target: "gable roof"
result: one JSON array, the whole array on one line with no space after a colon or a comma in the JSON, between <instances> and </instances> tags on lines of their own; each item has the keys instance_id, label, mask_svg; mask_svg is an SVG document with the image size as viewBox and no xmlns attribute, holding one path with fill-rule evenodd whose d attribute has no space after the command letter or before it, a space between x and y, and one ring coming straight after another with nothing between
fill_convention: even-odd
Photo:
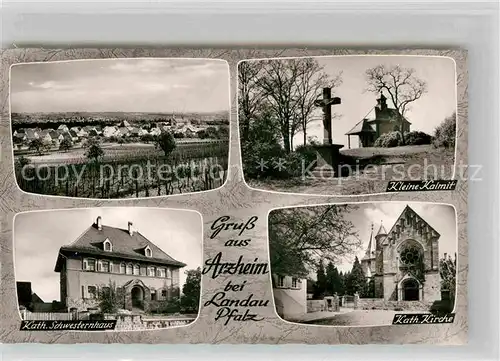
<instances>
[{"instance_id":1,"label":"gable roof","mask_svg":"<svg viewBox=\"0 0 500 361\"><path fill-rule=\"evenodd\" d=\"M383 223L382 222L377 233L377 237L379 235L386 235L387 233L387 232L384 226L383 227Z\"/></svg>"},{"instance_id":2,"label":"gable roof","mask_svg":"<svg viewBox=\"0 0 500 361\"><path fill-rule=\"evenodd\" d=\"M362 133L374 133L376 132L373 126L368 123L368 119L365 118L356 124L352 129L348 131L345 135L356 135Z\"/></svg>"},{"instance_id":3,"label":"gable roof","mask_svg":"<svg viewBox=\"0 0 500 361\"><path fill-rule=\"evenodd\" d=\"M400 215L394 223L392 227L387 234L385 238L384 243L386 244L387 242L390 238L395 230L397 225L400 224L400 219L405 218L408 213L409 213L419 221L424 223L426 227L428 227L432 234L437 237L440 237L440 234L426 221L416 212L410 207L407 204L404 209Z\"/></svg>"},{"instance_id":4,"label":"gable roof","mask_svg":"<svg viewBox=\"0 0 500 361\"><path fill-rule=\"evenodd\" d=\"M187 265L176 260L162 250L136 230L130 236L128 230L102 225L102 230L98 229L96 224L94 223L75 241L69 245L61 247L55 269L56 273L61 271L63 258L61 255L68 257L74 257L78 255L88 255L101 256L108 258L142 261L179 267L183 267ZM103 243L107 238L112 244L112 251L104 251L103 247ZM145 257L144 250L148 245L152 251L152 257Z\"/></svg>"}]
</instances>

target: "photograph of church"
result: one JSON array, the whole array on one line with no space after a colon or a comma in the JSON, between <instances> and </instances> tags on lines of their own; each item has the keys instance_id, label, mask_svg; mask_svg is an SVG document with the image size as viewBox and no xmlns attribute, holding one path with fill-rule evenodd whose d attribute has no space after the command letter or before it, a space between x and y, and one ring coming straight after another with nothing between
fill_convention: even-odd
<instances>
[{"instance_id":1,"label":"photograph of church","mask_svg":"<svg viewBox=\"0 0 500 361\"><path fill-rule=\"evenodd\" d=\"M196 319L199 307L201 275L201 218L197 212L148 208L95 208L66 211L28 212L19 214L15 219L16 275L20 311L22 320L62 320L117 319L118 329L149 329L189 324Z\"/></svg>"},{"instance_id":2,"label":"photograph of church","mask_svg":"<svg viewBox=\"0 0 500 361\"><path fill-rule=\"evenodd\" d=\"M397 109L388 107L387 99L381 91L380 96L377 100L377 106L376 104L364 118L345 134L348 136L348 148L351 149L351 136L358 136L359 147L373 147L377 139L386 134L393 132L410 132L411 128L411 124L405 117L400 115Z\"/></svg>"},{"instance_id":3,"label":"photograph of church","mask_svg":"<svg viewBox=\"0 0 500 361\"><path fill-rule=\"evenodd\" d=\"M456 286L457 237L455 208L451 205L422 203L378 202L376 203L340 204L274 209L269 216L269 241L274 299L277 314L282 318L292 322L325 325L376 325L391 324L395 313L420 313L445 314L453 312Z\"/></svg>"},{"instance_id":4,"label":"photograph of church","mask_svg":"<svg viewBox=\"0 0 500 361\"><path fill-rule=\"evenodd\" d=\"M238 63L238 122L245 183L255 189L318 195L346 195L369 194L384 192L388 181L423 181L433 179L452 179L457 165L455 157L456 139L464 114L458 111L468 98L465 94L457 95L457 82L464 80L456 77L457 62L446 56L371 55L354 53L340 55L309 57L254 59Z\"/></svg>"}]
</instances>

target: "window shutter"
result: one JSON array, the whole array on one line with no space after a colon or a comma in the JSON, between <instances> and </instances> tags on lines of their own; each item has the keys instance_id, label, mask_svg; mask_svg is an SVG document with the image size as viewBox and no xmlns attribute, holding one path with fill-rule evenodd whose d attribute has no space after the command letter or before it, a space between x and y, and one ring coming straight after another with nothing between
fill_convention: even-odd
<instances>
[{"instance_id":1,"label":"window shutter","mask_svg":"<svg viewBox=\"0 0 500 361\"><path fill-rule=\"evenodd\" d=\"M83 297L86 299L90 298L89 297L88 290L88 286L83 286L84 293Z\"/></svg>"},{"instance_id":2,"label":"window shutter","mask_svg":"<svg viewBox=\"0 0 500 361\"><path fill-rule=\"evenodd\" d=\"M88 268L88 263L87 259L84 259L83 262L83 270L87 270Z\"/></svg>"},{"instance_id":3,"label":"window shutter","mask_svg":"<svg viewBox=\"0 0 500 361\"><path fill-rule=\"evenodd\" d=\"M113 262L110 261L109 264L109 272L112 273L113 273Z\"/></svg>"},{"instance_id":4,"label":"window shutter","mask_svg":"<svg viewBox=\"0 0 500 361\"><path fill-rule=\"evenodd\" d=\"M97 271L102 271L102 261L98 261L95 263L97 263L96 268L97 266Z\"/></svg>"}]
</instances>

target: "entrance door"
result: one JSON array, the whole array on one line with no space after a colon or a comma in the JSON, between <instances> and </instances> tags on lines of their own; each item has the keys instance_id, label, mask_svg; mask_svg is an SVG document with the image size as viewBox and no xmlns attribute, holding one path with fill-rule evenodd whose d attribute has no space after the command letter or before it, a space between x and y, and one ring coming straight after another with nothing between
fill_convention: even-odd
<instances>
[{"instance_id":1,"label":"entrance door","mask_svg":"<svg viewBox=\"0 0 500 361\"><path fill-rule=\"evenodd\" d=\"M134 286L131 291L132 305L133 308L143 308L144 294L144 290L139 286Z\"/></svg>"},{"instance_id":2,"label":"entrance door","mask_svg":"<svg viewBox=\"0 0 500 361\"><path fill-rule=\"evenodd\" d=\"M403 283L403 300L406 301L418 301L419 299L419 285L417 281L413 279L409 279Z\"/></svg>"}]
</instances>

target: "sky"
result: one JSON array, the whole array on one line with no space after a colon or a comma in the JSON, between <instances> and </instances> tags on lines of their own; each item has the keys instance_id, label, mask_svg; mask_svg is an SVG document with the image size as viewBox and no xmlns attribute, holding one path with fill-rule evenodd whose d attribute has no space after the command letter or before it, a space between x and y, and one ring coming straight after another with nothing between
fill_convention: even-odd
<instances>
[{"instance_id":1,"label":"sky","mask_svg":"<svg viewBox=\"0 0 500 361\"><path fill-rule=\"evenodd\" d=\"M454 207L447 205L422 203L384 202L379 203L362 203L356 204L357 208L345 215L345 219L351 221L358 231L359 237L362 242L362 246L356 254L346 258L342 264L336 265L338 269L344 272L351 270L355 255L361 260L367 249L370 238L372 222L373 222L374 236L382 223L388 233L404 209L406 205L410 206L415 212L440 234L439 243L439 253L440 259L446 253L452 255L457 251L456 217Z\"/></svg>"},{"instance_id":2,"label":"sky","mask_svg":"<svg viewBox=\"0 0 500 361\"><path fill-rule=\"evenodd\" d=\"M228 111L230 106L229 91L229 68L227 62L220 60L190 59L172 59L118 59L73 61L17 64L11 67L11 112L18 112L140 112L203 112Z\"/></svg>"},{"instance_id":3,"label":"sky","mask_svg":"<svg viewBox=\"0 0 500 361\"><path fill-rule=\"evenodd\" d=\"M115 207L111 208L97 208L62 210L22 213L16 216L14 227L14 240L16 281L31 281L33 290L46 302L54 300L60 300L59 281L59 274L54 271L59 249L62 245L68 245L79 237L87 228L93 224L98 216L102 216L102 224L126 229L129 221L133 222L135 229L173 258L186 264L184 271L201 267L202 259L202 222L201 217L197 212L178 210L133 207ZM180 277L181 288L185 281L186 276L181 268Z\"/></svg>"},{"instance_id":4,"label":"sky","mask_svg":"<svg viewBox=\"0 0 500 361\"><path fill-rule=\"evenodd\" d=\"M367 87L365 76L365 70L380 65L390 66L395 65L415 69L415 76L427 82L427 92L413 104L406 114L406 118L412 123L411 130L418 130L432 135L437 125L456 110L456 94L455 63L451 58L439 57L409 56L336 56L334 57L316 57L320 65L324 67L324 71L332 77L342 71L343 85L332 90L332 96L337 96L341 98L341 104L332 106L332 112L338 113L342 117L333 120L333 142L348 147L347 132L366 116L377 103L379 95L365 91ZM309 125L308 136L316 136L321 143L323 139L323 127L321 119L322 112L319 108L314 114L315 120ZM303 134L299 133L294 138L294 143L298 145L303 143ZM351 136L351 148L358 147L358 140L356 136ZM393 107L392 102L388 98L388 107Z\"/></svg>"}]
</instances>

